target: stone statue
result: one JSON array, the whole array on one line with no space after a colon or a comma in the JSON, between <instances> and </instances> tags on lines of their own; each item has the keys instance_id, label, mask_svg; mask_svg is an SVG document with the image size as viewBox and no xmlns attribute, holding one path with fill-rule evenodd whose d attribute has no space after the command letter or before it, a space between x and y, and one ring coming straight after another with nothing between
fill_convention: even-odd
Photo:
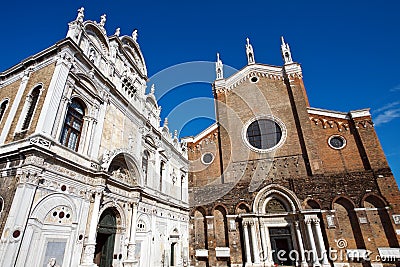
<instances>
[{"instance_id":1,"label":"stone statue","mask_svg":"<svg viewBox=\"0 0 400 267\"><path fill-rule=\"evenodd\" d=\"M254 57L254 53L252 45L250 43L249 38L246 38L247 43L246 46L246 51L248 58L248 64L253 64L255 62Z\"/></svg>"},{"instance_id":2,"label":"stone statue","mask_svg":"<svg viewBox=\"0 0 400 267\"><path fill-rule=\"evenodd\" d=\"M119 37L120 35L120 28L117 28L114 34L115 36Z\"/></svg>"},{"instance_id":3,"label":"stone statue","mask_svg":"<svg viewBox=\"0 0 400 267\"><path fill-rule=\"evenodd\" d=\"M132 37L135 42L137 42L138 32L138 31L139 30L135 29L132 34Z\"/></svg>"},{"instance_id":4,"label":"stone statue","mask_svg":"<svg viewBox=\"0 0 400 267\"><path fill-rule=\"evenodd\" d=\"M60 267L60 266L56 264L56 258L50 258L48 263L47 266L48 267Z\"/></svg>"},{"instance_id":5,"label":"stone statue","mask_svg":"<svg viewBox=\"0 0 400 267\"><path fill-rule=\"evenodd\" d=\"M78 14L76 20L80 22L83 22L84 16L84 7L80 7L82 8L78 9Z\"/></svg>"},{"instance_id":6,"label":"stone statue","mask_svg":"<svg viewBox=\"0 0 400 267\"><path fill-rule=\"evenodd\" d=\"M101 17L100 23L99 24L100 26L104 27L106 20L106 14L103 14Z\"/></svg>"},{"instance_id":7,"label":"stone statue","mask_svg":"<svg viewBox=\"0 0 400 267\"><path fill-rule=\"evenodd\" d=\"M220 56L218 52L217 54L216 71L217 79L223 79L223 64L220 58Z\"/></svg>"}]
</instances>

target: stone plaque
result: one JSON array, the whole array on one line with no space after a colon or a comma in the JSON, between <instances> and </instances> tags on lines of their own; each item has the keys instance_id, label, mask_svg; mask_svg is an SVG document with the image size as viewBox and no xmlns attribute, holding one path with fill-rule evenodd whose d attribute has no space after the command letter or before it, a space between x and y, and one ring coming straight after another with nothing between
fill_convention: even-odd
<instances>
[{"instance_id":1,"label":"stone plaque","mask_svg":"<svg viewBox=\"0 0 400 267\"><path fill-rule=\"evenodd\" d=\"M400 224L400 215L392 215L393 217L394 223L396 224Z\"/></svg>"},{"instance_id":2,"label":"stone plaque","mask_svg":"<svg viewBox=\"0 0 400 267\"><path fill-rule=\"evenodd\" d=\"M327 219L328 228L333 228L337 227L335 225L334 217L336 216L332 215L327 215L326 219Z\"/></svg>"},{"instance_id":3,"label":"stone plaque","mask_svg":"<svg viewBox=\"0 0 400 267\"><path fill-rule=\"evenodd\" d=\"M359 217L359 220L360 224L367 224L368 222L366 217Z\"/></svg>"}]
</instances>

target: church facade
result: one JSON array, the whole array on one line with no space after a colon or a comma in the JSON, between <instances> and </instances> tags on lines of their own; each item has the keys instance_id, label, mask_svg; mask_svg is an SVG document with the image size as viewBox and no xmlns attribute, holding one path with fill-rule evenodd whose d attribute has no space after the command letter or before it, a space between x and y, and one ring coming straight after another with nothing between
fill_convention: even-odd
<instances>
[{"instance_id":1,"label":"church facade","mask_svg":"<svg viewBox=\"0 0 400 267\"><path fill-rule=\"evenodd\" d=\"M246 51L248 64L230 77L224 77L222 61L217 53L216 74L217 78L213 84L213 91L215 100L216 122L197 136L186 138L190 163L189 187L190 217L190 262L192 266L341 266L398 266L400 257L400 194L376 134L369 110L365 109L346 112L340 112L310 107L304 85L301 65L293 61L289 45L282 39L281 50L284 63L282 67L256 63L253 47L247 38Z\"/></svg>"},{"instance_id":2,"label":"church facade","mask_svg":"<svg viewBox=\"0 0 400 267\"><path fill-rule=\"evenodd\" d=\"M84 20L84 8L78 11L77 19L70 22L66 38L0 74L0 266L182 266L187 264L189 211L188 198L188 164L186 147L169 130L167 121L160 127L160 109L154 95L154 85L146 95L147 72L146 65L137 40L137 30L133 31L132 36L120 36L120 29L108 36L105 29L106 15L102 16L100 22Z\"/></svg>"}]
</instances>

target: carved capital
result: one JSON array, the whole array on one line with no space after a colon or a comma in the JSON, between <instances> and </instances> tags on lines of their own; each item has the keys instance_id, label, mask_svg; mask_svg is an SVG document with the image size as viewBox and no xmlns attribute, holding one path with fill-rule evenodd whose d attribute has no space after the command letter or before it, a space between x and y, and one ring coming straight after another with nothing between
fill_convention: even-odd
<instances>
[{"instance_id":1,"label":"carved capital","mask_svg":"<svg viewBox=\"0 0 400 267\"><path fill-rule=\"evenodd\" d=\"M320 219L318 218L314 218L312 219L315 225L318 226L319 226L320 222Z\"/></svg>"}]
</instances>

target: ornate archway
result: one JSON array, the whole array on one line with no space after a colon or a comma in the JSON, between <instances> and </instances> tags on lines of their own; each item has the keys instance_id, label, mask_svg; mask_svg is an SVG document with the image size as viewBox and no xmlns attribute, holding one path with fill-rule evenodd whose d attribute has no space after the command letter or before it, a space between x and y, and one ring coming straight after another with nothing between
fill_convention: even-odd
<instances>
[{"instance_id":1,"label":"ornate archway","mask_svg":"<svg viewBox=\"0 0 400 267\"><path fill-rule=\"evenodd\" d=\"M117 230L117 216L114 209L108 207L102 214L99 221L96 240L95 255L94 262L100 267L107 267L112 266L113 258L115 241L115 237Z\"/></svg>"}]
</instances>

